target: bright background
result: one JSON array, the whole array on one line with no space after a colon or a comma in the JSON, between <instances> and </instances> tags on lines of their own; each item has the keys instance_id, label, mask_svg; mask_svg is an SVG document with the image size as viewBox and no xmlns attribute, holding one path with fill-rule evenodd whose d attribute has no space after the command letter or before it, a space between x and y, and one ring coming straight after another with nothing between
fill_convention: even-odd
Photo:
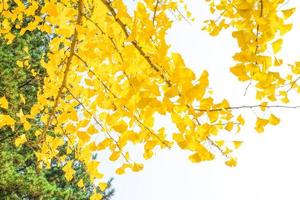
<instances>
[{"instance_id":1,"label":"bright background","mask_svg":"<svg viewBox=\"0 0 300 200\"><path fill-rule=\"evenodd\" d=\"M245 126L240 133L244 143L237 152L238 166L234 168L225 167L223 160L193 164L188 159L188 154L178 149L158 151L152 159L144 162L145 167L143 171L139 173L129 172L121 176L114 175L111 169L102 165L102 170L106 175L115 177L113 185L116 189L116 193L112 200L224 200L300 200L300 135L299 130L300 110L292 109L272 109L271 111L281 118L281 124L275 127L267 126L265 133L258 135L253 128L253 123L256 115L250 110L242 111L247 121L252 121ZM172 50L181 53L185 60L187 65L193 69L198 76L204 69L209 70L210 78L210 86L214 91L216 97L229 99L232 105L255 104L254 97L254 90L250 88L246 97L243 96L246 85L239 82L229 71L229 67L233 65L232 55L237 51L236 41L232 39L230 31L224 31L217 37L211 37L205 32L201 31L202 21L211 17L205 1L193 0L188 4L197 20L191 24L175 21L173 26L168 35L168 41L172 46ZM300 59L300 43L299 39L300 33L300 10L290 19L294 24L293 30L285 36L283 48L281 56L292 63ZM296 6L300 9L300 1L290 1L284 8ZM165 123L166 128L173 128L171 124ZM299 97L293 105L300 104Z\"/></svg>"}]
</instances>

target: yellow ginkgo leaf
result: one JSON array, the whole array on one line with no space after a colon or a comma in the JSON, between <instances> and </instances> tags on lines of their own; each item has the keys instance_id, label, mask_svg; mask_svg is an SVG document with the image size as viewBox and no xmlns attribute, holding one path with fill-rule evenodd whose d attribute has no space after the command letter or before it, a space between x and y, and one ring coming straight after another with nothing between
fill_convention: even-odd
<instances>
[{"instance_id":1,"label":"yellow ginkgo leaf","mask_svg":"<svg viewBox=\"0 0 300 200\"><path fill-rule=\"evenodd\" d=\"M29 60L27 59L25 60L24 61L24 65L27 66L29 65Z\"/></svg>"},{"instance_id":2,"label":"yellow ginkgo leaf","mask_svg":"<svg viewBox=\"0 0 300 200\"><path fill-rule=\"evenodd\" d=\"M24 65L22 61L17 61L16 64L21 68L25 67L24 66Z\"/></svg>"},{"instance_id":3,"label":"yellow ginkgo leaf","mask_svg":"<svg viewBox=\"0 0 300 200\"><path fill-rule=\"evenodd\" d=\"M273 52L276 53L278 53L281 49L283 41L282 39L278 39L278 40L272 43Z\"/></svg>"},{"instance_id":4,"label":"yellow ginkgo leaf","mask_svg":"<svg viewBox=\"0 0 300 200\"><path fill-rule=\"evenodd\" d=\"M241 124L239 125L244 125L245 123L245 122L242 116L240 114L237 119L237 121Z\"/></svg>"},{"instance_id":5,"label":"yellow ginkgo leaf","mask_svg":"<svg viewBox=\"0 0 300 200\"><path fill-rule=\"evenodd\" d=\"M62 169L65 173L65 177L68 181L72 180L74 175L75 171L72 166L73 166L73 162L72 161L68 161L64 167Z\"/></svg>"},{"instance_id":6,"label":"yellow ginkgo leaf","mask_svg":"<svg viewBox=\"0 0 300 200\"><path fill-rule=\"evenodd\" d=\"M244 65L240 64L238 64L230 68L231 73L232 73L239 78L240 81L246 81L250 79L249 76L248 76L245 68Z\"/></svg>"},{"instance_id":7,"label":"yellow ginkgo leaf","mask_svg":"<svg viewBox=\"0 0 300 200\"><path fill-rule=\"evenodd\" d=\"M219 140L214 142L216 143L219 147L220 147L224 145L224 140Z\"/></svg>"},{"instance_id":8,"label":"yellow ginkgo leaf","mask_svg":"<svg viewBox=\"0 0 300 200\"><path fill-rule=\"evenodd\" d=\"M143 165L143 164L134 163L131 169L132 169L133 172L137 172L142 170L144 166Z\"/></svg>"},{"instance_id":9,"label":"yellow ginkgo leaf","mask_svg":"<svg viewBox=\"0 0 300 200\"><path fill-rule=\"evenodd\" d=\"M83 188L84 186L84 184L83 179L79 179L81 180L77 183L78 187Z\"/></svg>"},{"instance_id":10,"label":"yellow ginkgo leaf","mask_svg":"<svg viewBox=\"0 0 300 200\"><path fill-rule=\"evenodd\" d=\"M279 66L283 64L283 60L281 59L277 59L279 58L275 57L274 64L274 66Z\"/></svg>"},{"instance_id":11,"label":"yellow ginkgo leaf","mask_svg":"<svg viewBox=\"0 0 300 200\"><path fill-rule=\"evenodd\" d=\"M270 122L268 120L260 118L257 118L257 119L256 123L255 128L258 133L260 133L264 132L264 127Z\"/></svg>"},{"instance_id":12,"label":"yellow ginkgo leaf","mask_svg":"<svg viewBox=\"0 0 300 200\"><path fill-rule=\"evenodd\" d=\"M125 123L122 119L121 121L117 123L117 124L112 127L114 130L120 133L121 133L127 130L127 126L126 121Z\"/></svg>"},{"instance_id":13,"label":"yellow ginkgo leaf","mask_svg":"<svg viewBox=\"0 0 300 200\"><path fill-rule=\"evenodd\" d=\"M24 128L25 131L29 130L31 128L31 124L28 122L26 117L23 113L22 108L17 115L20 119L21 123L23 124Z\"/></svg>"},{"instance_id":14,"label":"yellow ginkgo leaf","mask_svg":"<svg viewBox=\"0 0 300 200\"><path fill-rule=\"evenodd\" d=\"M0 128L1 128L6 125L11 126L12 129L14 129L15 120L8 115L6 115L0 114Z\"/></svg>"},{"instance_id":15,"label":"yellow ginkgo leaf","mask_svg":"<svg viewBox=\"0 0 300 200\"><path fill-rule=\"evenodd\" d=\"M103 196L103 195L98 193L94 193L90 198L90 200L101 200Z\"/></svg>"},{"instance_id":16,"label":"yellow ginkgo leaf","mask_svg":"<svg viewBox=\"0 0 300 200\"><path fill-rule=\"evenodd\" d=\"M6 109L8 109L8 102L5 96L4 96L0 98L0 107Z\"/></svg>"},{"instance_id":17,"label":"yellow ginkgo leaf","mask_svg":"<svg viewBox=\"0 0 300 200\"><path fill-rule=\"evenodd\" d=\"M269 118L269 123L272 125L278 125L280 123L280 119L275 116L276 115L271 114Z\"/></svg>"},{"instance_id":18,"label":"yellow ginkgo leaf","mask_svg":"<svg viewBox=\"0 0 300 200\"><path fill-rule=\"evenodd\" d=\"M144 154L143 155L144 159L146 159L146 160L151 158L153 155L153 151L149 150L145 150Z\"/></svg>"},{"instance_id":19,"label":"yellow ginkgo leaf","mask_svg":"<svg viewBox=\"0 0 300 200\"><path fill-rule=\"evenodd\" d=\"M125 169L121 167L117 169L116 170L116 174L121 175L125 173Z\"/></svg>"},{"instance_id":20,"label":"yellow ginkgo leaf","mask_svg":"<svg viewBox=\"0 0 300 200\"><path fill-rule=\"evenodd\" d=\"M24 128L25 131L29 130L31 127L31 125L26 119L23 124Z\"/></svg>"},{"instance_id":21,"label":"yellow ginkgo leaf","mask_svg":"<svg viewBox=\"0 0 300 200\"><path fill-rule=\"evenodd\" d=\"M203 150L199 152L197 152L189 156L189 160L192 162L197 162L206 161L214 159L214 155L207 150L203 148Z\"/></svg>"},{"instance_id":22,"label":"yellow ginkgo leaf","mask_svg":"<svg viewBox=\"0 0 300 200\"><path fill-rule=\"evenodd\" d=\"M26 101L23 95L21 93L20 96L21 103L25 104L26 102Z\"/></svg>"},{"instance_id":23,"label":"yellow ginkgo leaf","mask_svg":"<svg viewBox=\"0 0 300 200\"><path fill-rule=\"evenodd\" d=\"M101 182L100 181L99 186L100 190L103 191L107 188L107 183Z\"/></svg>"},{"instance_id":24,"label":"yellow ginkgo leaf","mask_svg":"<svg viewBox=\"0 0 300 200\"><path fill-rule=\"evenodd\" d=\"M283 36L284 35L292 29L293 25L294 24L287 24L283 25L279 27L280 31L280 35Z\"/></svg>"},{"instance_id":25,"label":"yellow ginkgo leaf","mask_svg":"<svg viewBox=\"0 0 300 200\"><path fill-rule=\"evenodd\" d=\"M297 8L290 8L292 9L282 10L282 14L283 13L285 19L287 19L294 14L294 13L296 9Z\"/></svg>"},{"instance_id":26,"label":"yellow ginkgo leaf","mask_svg":"<svg viewBox=\"0 0 300 200\"><path fill-rule=\"evenodd\" d=\"M90 125L88 129L87 128L87 133L91 135L98 133L98 131L95 127L94 125Z\"/></svg>"},{"instance_id":27,"label":"yellow ginkgo leaf","mask_svg":"<svg viewBox=\"0 0 300 200\"><path fill-rule=\"evenodd\" d=\"M15 139L15 145L18 147L23 144L27 141L25 134L23 134L21 135Z\"/></svg>"},{"instance_id":28,"label":"yellow ginkgo leaf","mask_svg":"<svg viewBox=\"0 0 300 200\"><path fill-rule=\"evenodd\" d=\"M114 151L109 158L110 161L116 161L120 156L121 152L119 151Z\"/></svg>"},{"instance_id":29,"label":"yellow ginkgo leaf","mask_svg":"<svg viewBox=\"0 0 300 200\"><path fill-rule=\"evenodd\" d=\"M235 125L231 122L228 122L225 127L225 130L230 131L233 129L233 125Z\"/></svg>"},{"instance_id":30,"label":"yellow ginkgo leaf","mask_svg":"<svg viewBox=\"0 0 300 200\"><path fill-rule=\"evenodd\" d=\"M78 138L82 141L86 143L87 142L90 140L90 136L85 132L81 131L78 131L77 134Z\"/></svg>"},{"instance_id":31,"label":"yellow ginkgo leaf","mask_svg":"<svg viewBox=\"0 0 300 200\"><path fill-rule=\"evenodd\" d=\"M7 44L11 44L15 38L16 36L10 32L5 35L5 39L9 40L8 41Z\"/></svg>"},{"instance_id":32,"label":"yellow ginkgo leaf","mask_svg":"<svg viewBox=\"0 0 300 200\"><path fill-rule=\"evenodd\" d=\"M241 141L233 141L233 142L235 149L238 149L240 147L243 142Z\"/></svg>"},{"instance_id":33,"label":"yellow ginkgo leaf","mask_svg":"<svg viewBox=\"0 0 300 200\"><path fill-rule=\"evenodd\" d=\"M126 168L130 167L129 166L129 164L123 164L122 166L116 169L116 174L121 175L125 173Z\"/></svg>"},{"instance_id":34,"label":"yellow ginkgo leaf","mask_svg":"<svg viewBox=\"0 0 300 200\"><path fill-rule=\"evenodd\" d=\"M235 167L237 165L237 161L236 158L231 158L225 162L226 165L230 167Z\"/></svg>"}]
</instances>

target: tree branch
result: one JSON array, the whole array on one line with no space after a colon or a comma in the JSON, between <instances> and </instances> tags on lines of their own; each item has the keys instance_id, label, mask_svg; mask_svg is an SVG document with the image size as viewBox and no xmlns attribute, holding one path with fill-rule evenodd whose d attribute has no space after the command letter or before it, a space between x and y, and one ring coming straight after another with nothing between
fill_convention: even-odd
<instances>
[{"instance_id":1,"label":"tree branch","mask_svg":"<svg viewBox=\"0 0 300 200\"><path fill-rule=\"evenodd\" d=\"M159 0L156 0L156 2L154 10L152 22L154 26L155 23L155 20L156 16L159 3Z\"/></svg>"},{"instance_id":2,"label":"tree branch","mask_svg":"<svg viewBox=\"0 0 300 200\"><path fill-rule=\"evenodd\" d=\"M119 98L116 94L112 92L112 91L97 75L94 71L90 69L87 63L81 57L76 54L74 54L79 60L83 62L85 66L96 78L101 84L104 88L109 93L115 98ZM140 120L139 119L135 113L134 116L135 121L139 124L153 136L161 143L165 145L166 147L171 148L169 144L164 141L157 135L147 126ZM126 105L123 105L121 109L123 109L128 112L130 111ZM117 108L117 107L113 102L112 104Z\"/></svg>"},{"instance_id":3,"label":"tree branch","mask_svg":"<svg viewBox=\"0 0 300 200\"><path fill-rule=\"evenodd\" d=\"M130 163L129 160L128 160L123 152L123 151L119 144L105 128L95 116L94 118L94 116L80 100L71 92L69 88L66 87L66 88L69 93L83 108L92 118L104 131L105 129L105 132L113 142L114 142L121 153L122 157L126 160L127 163Z\"/></svg>"},{"instance_id":4,"label":"tree branch","mask_svg":"<svg viewBox=\"0 0 300 200\"><path fill-rule=\"evenodd\" d=\"M291 109L295 109L300 108L300 105L296 106L274 105L262 105L259 104L255 105L249 105L237 106L227 107L211 109L199 109L195 108L196 111L205 112L217 112L227 110L232 110L245 109L262 108L280 108Z\"/></svg>"},{"instance_id":5,"label":"tree branch","mask_svg":"<svg viewBox=\"0 0 300 200\"><path fill-rule=\"evenodd\" d=\"M160 73L160 76L167 84L170 88L172 85L169 79L162 73L159 72L161 72L161 69L160 69L153 63L148 55L143 51L142 46L141 48L137 42L138 41L133 40L131 43L136 49L140 54L147 62L156 72ZM105 0L101 0L103 3L108 9L114 18L115 20L119 25L123 31L126 37L128 38L129 36L129 34L127 30L127 26L118 18L116 13L114 9L111 5L111 2L109 2Z\"/></svg>"},{"instance_id":6,"label":"tree branch","mask_svg":"<svg viewBox=\"0 0 300 200\"><path fill-rule=\"evenodd\" d=\"M41 140L44 140L46 133L46 132L51 124L53 116L55 115L56 109L59 103L60 97L63 91L63 89L66 85L67 83L67 79L70 68L75 51L76 45L78 38L78 32L76 28L75 28L73 37L70 49L70 54L68 58L67 59L66 67L64 71L64 74L62 82L57 94L55 98L54 105L48 119L45 127L41 135ZM78 0L78 14L76 22L76 25L80 25L82 23L83 9L83 4L82 0Z\"/></svg>"}]
</instances>

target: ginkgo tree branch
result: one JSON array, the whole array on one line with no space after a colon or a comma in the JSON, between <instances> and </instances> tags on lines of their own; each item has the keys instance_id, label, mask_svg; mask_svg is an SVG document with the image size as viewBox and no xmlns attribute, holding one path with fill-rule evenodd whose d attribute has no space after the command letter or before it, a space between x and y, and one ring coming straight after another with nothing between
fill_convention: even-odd
<instances>
[{"instance_id":1,"label":"ginkgo tree branch","mask_svg":"<svg viewBox=\"0 0 300 200\"><path fill-rule=\"evenodd\" d=\"M213 141L210 137L208 137L206 138L209 143L217 149L218 149L218 150L221 154L227 158L229 158L229 157L220 146Z\"/></svg>"},{"instance_id":2,"label":"ginkgo tree branch","mask_svg":"<svg viewBox=\"0 0 300 200\"><path fill-rule=\"evenodd\" d=\"M291 91L300 79L300 76L298 77L293 81L290 83L289 82L290 87L288 88L286 92L287 92L287 93Z\"/></svg>"},{"instance_id":3,"label":"ginkgo tree branch","mask_svg":"<svg viewBox=\"0 0 300 200\"><path fill-rule=\"evenodd\" d=\"M52 111L48 117L48 119L41 135L41 140L44 140L46 133L48 129L51 124L54 114L55 116L56 109L59 103L63 90L67 83L68 74L70 69L73 57L76 50L76 46L78 39L78 32L76 28L75 26L75 28L71 44L70 49L70 53L68 59L67 57L66 65L63 76L63 79L56 96L54 102L54 104L52 108ZM76 25L80 25L82 23L83 9L83 0L78 0L78 12L77 16Z\"/></svg>"},{"instance_id":4,"label":"ginkgo tree branch","mask_svg":"<svg viewBox=\"0 0 300 200\"><path fill-rule=\"evenodd\" d=\"M136 40L129 41L136 49L140 54L155 71L159 73L162 79L166 82L169 87L173 86L172 85L169 79L162 73L160 73L161 71L161 69L156 66L151 60L149 56L143 50L141 46L140 47ZM103 3L108 9L114 18L115 20L119 25L127 38L130 36L129 31L128 33L127 27L117 16L117 14L111 4L112 3L105 0L101 0Z\"/></svg>"},{"instance_id":5,"label":"ginkgo tree branch","mask_svg":"<svg viewBox=\"0 0 300 200\"><path fill-rule=\"evenodd\" d=\"M256 55L254 56L257 56L259 48L258 42L260 29L260 25L258 24L257 23L256 30L256 36L255 41L256 45L254 54ZM251 85L253 81L253 77L255 74L256 73L252 73L251 76L250 80L247 86L246 87L244 94L245 97L247 93L249 88ZM264 7L263 4L263 0L258 1L260 2L260 18L264 17L263 16L263 11ZM255 62L256 66L257 64L257 59Z\"/></svg>"},{"instance_id":6,"label":"ginkgo tree branch","mask_svg":"<svg viewBox=\"0 0 300 200\"><path fill-rule=\"evenodd\" d=\"M92 73L101 84L104 88L106 90L112 95L113 95L113 97L117 98L117 97L111 90L103 81L103 80L98 77L96 73L92 70L91 70L86 61L81 58L78 54L74 54L74 56L78 58L84 65L88 70L91 74Z\"/></svg>"},{"instance_id":7,"label":"ginkgo tree branch","mask_svg":"<svg viewBox=\"0 0 300 200\"><path fill-rule=\"evenodd\" d=\"M221 148L221 147L214 142L208 135L206 138L206 139L209 143L217 149L221 154L227 158L228 158L228 155L226 154L225 153ZM201 124L197 118L195 116L194 119L198 125L202 125ZM224 124L219 124L222 125ZM199 140L198 142L200 142Z\"/></svg>"},{"instance_id":8,"label":"ginkgo tree branch","mask_svg":"<svg viewBox=\"0 0 300 200\"><path fill-rule=\"evenodd\" d=\"M78 101L76 102L82 106L82 107L92 118L104 131L108 136L115 144L119 150L122 156L126 161L127 163L131 163L129 161L123 152L122 148L121 147L119 144L113 137L100 121L92 114L94 113L91 113L85 105L72 93L68 87L65 87L69 94L73 97L75 101Z\"/></svg>"},{"instance_id":9,"label":"ginkgo tree branch","mask_svg":"<svg viewBox=\"0 0 300 200\"><path fill-rule=\"evenodd\" d=\"M101 0L105 6L106 6L113 16L115 20L120 26L127 38L128 36L129 38L129 34L127 30L127 26L118 18L116 13L110 2L106 0ZM151 60L142 49L135 40L131 41L131 42L136 49L137 49L141 56L145 58L148 63L155 71L159 72L160 70L153 64ZM171 81L165 78L164 74L161 74L162 77L170 88L172 85ZM191 108L191 106L187 104L186 106L187 108ZM181 96L180 92L178 91L178 92L179 96ZM177 87L177 91L178 89Z\"/></svg>"},{"instance_id":10,"label":"ginkgo tree branch","mask_svg":"<svg viewBox=\"0 0 300 200\"><path fill-rule=\"evenodd\" d=\"M117 46L117 45L113 38L110 36L105 32L104 31L97 22L96 22L86 15L84 15L85 18L96 26L97 29L100 30L101 34L106 36L112 44L115 50L118 54L122 62L124 62L124 58L121 52ZM123 72L127 79L129 80L129 78L125 70ZM131 83L130 84L131 86Z\"/></svg>"},{"instance_id":11,"label":"ginkgo tree branch","mask_svg":"<svg viewBox=\"0 0 300 200\"><path fill-rule=\"evenodd\" d=\"M108 93L110 93L115 99L119 98L103 81L93 70L92 71L86 61L83 60L79 55L75 54L74 54L82 63L83 61L84 66L92 73L101 84ZM164 141L156 134L155 134L153 130L147 126L140 120L136 114L134 114L134 118L136 122L142 126L146 131L150 133L150 135L154 136L158 141L164 145L169 148L171 148L169 144ZM125 105L123 105L121 109L123 109L128 112L129 110L129 108ZM117 107L114 103L112 104L116 107Z\"/></svg>"},{"instance_id":12,"label":"ginkgo tree branch","mask_svg":"<svg viewBox=\"0 0 300 200\"><path fill-rule=\"evenodd\" d=\"M254 105L250 105L234 106L225 107L221 108L205 109L195 108L196 111L205 112L217 112L227 110L234 110L245 109L262 108L280 108L291 109L295 109L300 108L300 105L295 106L281 105L265 105L258 104Z\"/></svg>"},{"instance_id":13,"label":"ginkgo tree branch","mask_svg":"<svg viewBox=\"0 0 300 200\"><path fill-rule=\"evenodd\" d=\"M95 25L98 30L100 30L101 34L106 36L111 42L114 48L117 52L119 54L120 58L123 61L124 60L123 57L116 44L112 37L110 36L105 32L104 31L99 25L98 23L94 21L89 17L87 15L83 15L86 19Z\"/></svg>"},{"instance_id":14,"label":"ginkgo tree branch","mask_svg":"<svg viewBox=\"0 0 300 200\"><path fill-rule=\"evenodd\" d=\"M155 22L156 18L155 20L156 17L158 6L160 2L161 1L157 0L156 1L154 9L152 21L152 22L154 26Z\"/></svg>"},{"instance_id":15,"label":"ginkgo tree branch","mask_svg":"<svg viewBox=\"0 0 300 200\"><path fill-rule=\"evenodd\" d=\"M125 24L118 18L116 13L110 2L106 0L101 0L103 3L108 9L114 18L115 20L120 26L124 33L126 37L129 37L129 33L128 33L126 24ZM133 40L132 42L131 40L132 45L137 49L141 56L145 58L145 59L148 63L156 72L160 72L161 70L158 68L156 66L151 60L149 56L144 52L142 48L138 45L137 41ZM173 85L169 79L168 80L162 72L160 75L165 82L166 82L169 87L172 87ZM186 106L189 110L191 107L193 107L188 104L186 104ZM177 87L178 93L178 95L181 96L181 94Z\"/></svg>"}]
</instances>

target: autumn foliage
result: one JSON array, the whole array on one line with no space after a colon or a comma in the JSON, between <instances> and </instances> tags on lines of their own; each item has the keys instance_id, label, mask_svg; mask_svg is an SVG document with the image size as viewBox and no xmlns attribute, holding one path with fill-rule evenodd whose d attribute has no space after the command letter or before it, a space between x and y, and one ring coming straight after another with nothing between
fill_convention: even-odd
<instances>
[{"instance_id":1,"label":"autumn foliage","mask_svg":"<svg viewBox=\"0 0 300 200\"><path fill-rule=\"evenodd\" d=\"M234 54L235 66L227 66L239 81L255 86L257 104L243 106L230 104L226 99L219 102L214 101L213 90L209 88L209 72L204 70L198 78L186 65L181 55L169 50L171 44L166 43L166 32L171 28L174 14L180 20L192 21L193 17L184 3L170 0L142 0L137 2L133 11L129 11L123 0L39 0L3 0L0 7L1 25L0 33L8 45L24 33L39 30L47 34L49 38L49 49L40 63L47 73L43 80L43 85L38 92L37 101L28 112L23 112L22 108L16 113L10 113L10 101L4 94L1 98L0 128L8 126L14 131L16 126L22 126L25 131L30 131L34 126L34 141L24 133L15 138L15 146L27 145L34 149L40 168L49 168L51 160L55 159L62 165L68 181L74 178L73 160L66 159L70 153L75 152L75 158L84 163L92 181L103 178L98 160L93 158L94 153L109 152L109 160L121 163L115 173L122 174L128 169L139 171L143 168L143 164L131 158L130 146L143 144L144 152L140 152L146 160L152 157L154 149L171 148L175 145L190 152L189 159L193 162L214 160L215 154L210 148L216 149L224 158L227 165L236 166L236 159L231 152L240 146L241 141L236 141L232 134L232 142L226 143L221 139L216 137L219 133L226 132L235 133L240 131L245 122L241 112L243 108L259 108L264 115L258 116L254 126L258 133L263 132L266 125L277 125L281 120L271 113L263 113L267 108L278 107L288 108L289 98L288 93L294 90L300 91L297 82L300 71L300 63L287 65L282 58L276 57L283 42L283 36L293 28L288 20L296 8L280 9L287 0L237 0L219 1L207 0L207 4L213 16L220 16L215 20L206 20L203 29L213 36L224 30L231 31L239 46L239 51ZM173 133L166 132L163 126L158 126L156 118L162 115L177 127L177 131ZM31 63L27 59L18 61L19 68L27 68L37 80L41 77L31 68ZM66 154L58 154L60 148L66 144ZM100 199L102 195L94 193L93 199ZM100 180L100 187L105 188L105 183ZM25 98L20 95L20 100L26 102ZM84 187L83 183L79 182L80 187Z\"/></svg>"}]
</instances>

